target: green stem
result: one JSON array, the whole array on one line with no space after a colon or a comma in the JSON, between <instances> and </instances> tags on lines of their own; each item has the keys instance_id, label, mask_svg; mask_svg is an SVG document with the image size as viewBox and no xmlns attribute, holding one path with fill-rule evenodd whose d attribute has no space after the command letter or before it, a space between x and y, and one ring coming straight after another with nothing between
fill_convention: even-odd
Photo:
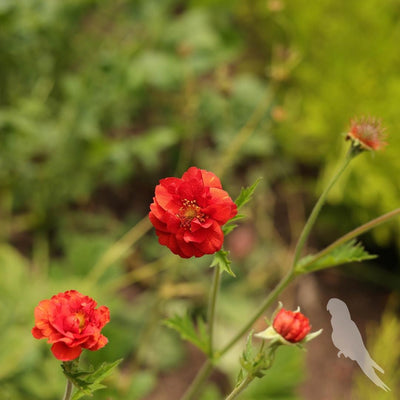
<instances>
[{"instance_id":1,"label":"green stem","mask_svg":"<svg viewBox=\"0 0 400 400\"><path fill-rule=\"evenodd\" d=\"M216 302L219 290L220 284L220 279L221 273L219 264L214 267L214 273L213 280L210 292L210 296L208 306L207 320L208 328L208 335L209 341L208 356L212 359L214 355L213 343L214 325L215 316Z\"/></svg>"},{"instance_id":2,"label":"green stem","mask_svg":"<svg viewBox=\"0 0 400 400\"><path fill-rule=\"evenodd\" d=\"M252 326L257 320L266 310L283 290L295 277L293 271L290 271L280 282L275 288L267 297L259 309L248 322L232 340L220 351L214 354L214 361L216 356L220 357L223 355L233 347ZM191 400L198 391L213 370L213 363L209 358L203 365L203 366L187 391L184 395L181 400Z\"/></svg>"},{"instance_id":3,"label":"green stem","mask_svg":"<svg viewBox=\"0 0 400 400\"><path fill-rule=\"evenodd\" d=\"M225 400L231 400L237 397L241 392L245 390L248 386L254 379L255 378L251 375L249 375L239 384L241 385L236 386L232 391L226 398Z\"/></svg>"},{"instance_id":4,"label":"green stem","mask_svg":"<svg viewBox=\"0 0 400 400\"><path fill-rule=\"evenodd\" d=\"M400 214L400 208L391 211L366 223L351 231L344 235L316 254L312 258L309 263L302 266L302 269L306 268L309 264L313 263L328 254L341 245L346 242L352 239L357 237L362 234Z\"/></svg>"},{"instance_id":5,"label":"green stem","mask_svg":"<svg viewBox=\"0 0 400 400\"><path fill-rule=\"evenodd\" d=\"M189 400L193 398L197 394L199 390L213 370L214 351L213 346L214 326L216 303L218 295L220 284L221 270L219 265L214 267L214 272L213 281L210 289L210 293L208 307L207 317L208 337L209 341L208 354L209 359L205 362L195 378L181 399L182 400Z\"/></svg>"},{"instance_id":6,"label":"green stem","mask_svg":"<svg viewBox=\"0 0 400 400\"><path fill-rule=\"evenodd\" d=\"M275 356L275 352L279 344L274 344L269 347L269 353L266 360L265 359L264 351L265 341L262 341L258 354L255 361L259 366L259 368L251 373L248 374L244 380L237 386L233 389L231 393L227 396L225 400L231 400L235 398L248 387L248 386L254 379L257 375L259 377L264 375L266 370L270 368L273 362ZM264 361L261 364L260 361ZM268 361L268 364L265 363ZM261 373L261 375L258 374Z\"/></svg>"},{"instance_id":7,"label":"green stem","mask_svg":"<svg viewBox=\"0 0 400 400\"><path fill-rule=\"evenodd\" d=\"M67 378L67 382L64 395L62 400L70 400L72 393L73 389L73 385L71 381Z\"/></svg>"},{"instance_id":8,"label":"green stem","mask_svg":"<svg viewBox=\"0 0 400 400\"><path fill-rule=\"evenodd\" d=\"M182 400L190 400L194 398L194 397L198 392L200 388L204 383L211 373L214 367L213 364L209 358L203 365L201 369L181 399Z\"/></svg>"},{"instance_id":9,"label":"green stem","mask_svg":"<svg viewBox=\"0 0 400 400\"><path fill-rule=\"evenodd\" d=\"M234 346L262 315L288 284L293 280L295 276L293 270L290 270L274 289L267 297L255 314L251 318L246 324L230 342L219 352L218 351L218 356L222 356Z\"/></svg>"},{"instance_id":10,"label":"green stem","mask_svg":"<svg viewBox=\"0 0 400 400\"><path fill-rule=\"evenodd\" d=\"M352 147L349 150L342 164L337 171L319 198L312 211L301 233L298 241L296 247L293 262L292 268L294 268L299 260L301 253L308 238L311 230L314 225L317 218L323 205L330 190L345 170L349 163L356 153L352 145Z\"/></svg>"}]
</instances>

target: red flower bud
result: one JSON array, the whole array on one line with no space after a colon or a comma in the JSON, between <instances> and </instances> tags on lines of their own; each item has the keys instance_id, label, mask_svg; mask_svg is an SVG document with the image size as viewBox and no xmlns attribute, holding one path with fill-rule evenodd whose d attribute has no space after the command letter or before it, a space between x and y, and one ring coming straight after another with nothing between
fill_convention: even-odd
<instances>
[{"instance_id":1,"label":"red flower bud","mask_svg":"<svg viewBox=\"0 0 400 400\"><path fill-rule=\"evenodd\" d=\"M100 333L102 328L110 321L109 310L106 306L102 306L96 309L97 303L89 297L85 296L74 290L69 290L64 293L60 293L54 296L50 299L42 300L35 309L35 325L32 331L33 336L37 339L47 338L48 343L52 344L51 350L56 358L62 361L70 361L76 359L81 353L83 348L94 351L99 349L106 345L108 340L105 336Z\"/></svg>"},{"instance_id":2,"label":"red flower bud","mask_svg":"<svg viewBox=\"0 0 400 400\"><path fill-rule=\"evenodd\" d=\"M306 335L310 332L311 328L309 323L309 319L299 312L295 312L287 310L282 308L278 313L275 318L273 322L273 327L277 333L281 335L286 341L293 343L299 342L304 339Z\"/></svg>"}]
</instances>

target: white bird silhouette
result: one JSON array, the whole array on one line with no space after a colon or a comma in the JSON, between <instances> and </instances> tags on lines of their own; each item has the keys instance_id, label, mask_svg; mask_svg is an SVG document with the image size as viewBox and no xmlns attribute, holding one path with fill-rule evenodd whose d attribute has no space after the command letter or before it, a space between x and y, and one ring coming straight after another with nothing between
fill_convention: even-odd
<instances>
[{"instance_id":1,"label":"white bird silhouette","mask_svg":"<svg viewBox=\"0 0 400 400\"><path fill-rule=\"evenodd\" d=\"M389 391L390 389L378 376L375 371L374 368L384 374L384 371L370 356L363 342L362 337L356 324L352 319L346 303L339 299L335 298L331 298L327 304L327 309L332 316L331 320L332 330L332 342L339 351L338 354L338 358L342 354L347 357L356 362L367 377L374 383L385 391Z\"/></svg>"}]
</instances>

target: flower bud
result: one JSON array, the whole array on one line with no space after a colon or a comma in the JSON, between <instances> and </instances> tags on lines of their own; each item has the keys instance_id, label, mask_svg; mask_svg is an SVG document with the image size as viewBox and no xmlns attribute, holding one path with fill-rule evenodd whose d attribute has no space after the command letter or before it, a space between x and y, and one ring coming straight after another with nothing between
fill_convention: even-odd
<instances>
[{"instance_id":1,"label":"flower bud","mask_svg":"<svg viewBox=\"0 0 400 400\"><path fill-rule=\"evenodd\" d=\"M295 312L287 310L282 308L278 313L275 318L273 322L273 327L277 333L278 333L287 341L292 343L296 343L304 339L306 335L310 332L311 328L309 323L309 319L299 312Z\"/></svg>"},{"instance_id":2,"label":"flower bud","mask_svg":"<svg viewBox=\"0 0 400 400\"><path fill-rule=\"evenodd\" d=\"M279 343L288 345L293 344L302 344L307 342L319 335L322 331L322 329L313 333L309 333L311 329L311 326L308 318L303 315L299 310L294 311L284 310L281 303L278 309L274 314L275 316L273 320L272 326L270 326L265 330L256 334L255 336L264 339L270 340L274 343Z\"/></svg>"}]
</instances>

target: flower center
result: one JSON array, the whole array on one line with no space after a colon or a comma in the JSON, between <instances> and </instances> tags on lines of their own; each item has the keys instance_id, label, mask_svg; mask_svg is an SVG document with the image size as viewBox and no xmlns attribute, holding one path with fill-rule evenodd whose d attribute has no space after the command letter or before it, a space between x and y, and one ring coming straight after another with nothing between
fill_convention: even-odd
<instances>
[{"instance_id":1,"label":"flower center","mask_svg":"<svg viewBox=\"0 0 400 400\"><path fill-rule=\"evenodd\" d=\"M197 218L199 222L205 222L205 214L201 210L201 209L197 204L196 200L190 200L184 199L182 203L183 204L179 211L177 215L180 219L182 228L190 230L191 226L191 223L194 218Z\"/></svg>"},{"instance_id":2,"label":"flower center","mask_svg":"<svg viewBox=\"0 0 400 400\"><path fill-rule=\"evenodd\" d=\"M84 313L80 312L79 312L75 314L75 317L79 323L79 327L80 331L84 328L85 324L85 317Z\"/></svg>"}]
</instances>

